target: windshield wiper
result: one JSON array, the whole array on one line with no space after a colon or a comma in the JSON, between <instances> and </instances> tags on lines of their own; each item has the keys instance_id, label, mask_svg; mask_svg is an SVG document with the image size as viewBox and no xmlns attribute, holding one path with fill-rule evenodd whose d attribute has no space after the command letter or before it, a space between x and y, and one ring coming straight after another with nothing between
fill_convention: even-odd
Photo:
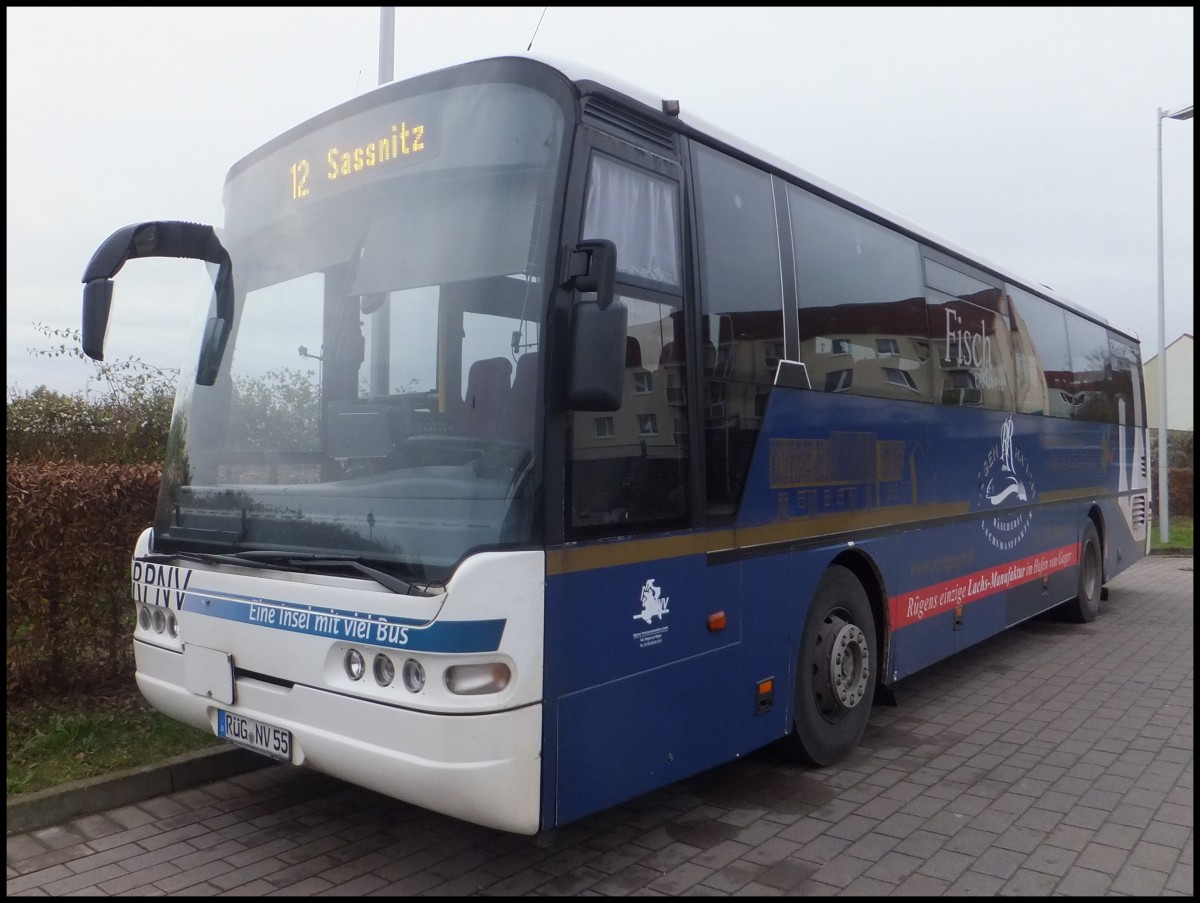
<instances>
[{"instance_id":1,"label":"windshield wiper","mask_svg":"<svg viewBox=\"0 0 1200 903\"><path fill-rule=\"evenodd\" d=\"M149 553L140 557L140 560L155 563L164 563L174 560L182 560L200 563L222 563L261 568L267 568L268 564L251 560L237 558L232 554L189 552L182 552L158 553Z\"/></svg>"},{"instance_id":2,"label":"windshield wiper","mask_svg":"<svg viewBox=\"0 0 1200 903\"><path fill-rule=\"evenodd\" d=\"M309 567L343 567L352 569L370 577L383 586L399 594L428 596L430 594L403 580L365 563L359 557L321 555L316 553L298 552L287 552L268 550L249 550L240 552L232 553L233 557L243 561L268 562L282 561L289 564L302 563Z\"/></svg>"},{"instance_id":3,"label":"windshield wiper","mask_svg":"<svg viewBox=\"0 0 1200 903\"><path fill-rule=\"evenodd\" d=\"M264 568L280 564L293 567L338 567L352 569L372 578L381 585L395 593L405 595L429 596L434 595L371 565L366 564L357 557L330 556L307 552L292 552L269 550L249 550L224 554L187 552L159 553L145 556L145 560L162 561L173 559L189 560L205 563L210 562Z\"/></svg>"}]
</instances>

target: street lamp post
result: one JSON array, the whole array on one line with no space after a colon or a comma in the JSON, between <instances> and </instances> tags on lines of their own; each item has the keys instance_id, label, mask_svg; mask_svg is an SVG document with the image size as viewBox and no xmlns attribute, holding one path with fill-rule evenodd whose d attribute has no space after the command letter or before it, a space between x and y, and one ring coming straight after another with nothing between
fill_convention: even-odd
<instances>
[{"instance_id":1,"label":"street lamp post","mask_svg":"<svg viewBox=\"0 0 1200 903\"><path fill-rule=\"evenodd\" d=\"M1159 525L1160 541L1165 544L1169 539L1167 436L1167 388L1165 346L1165 312L1162 162L1162 119L1187 120L1193 118L1193 104L1171 110L1157 109L1157 209L1158 329L1159 336L1158 359L1159 388L1158 467Z\"/></svg>"}]
</instances>

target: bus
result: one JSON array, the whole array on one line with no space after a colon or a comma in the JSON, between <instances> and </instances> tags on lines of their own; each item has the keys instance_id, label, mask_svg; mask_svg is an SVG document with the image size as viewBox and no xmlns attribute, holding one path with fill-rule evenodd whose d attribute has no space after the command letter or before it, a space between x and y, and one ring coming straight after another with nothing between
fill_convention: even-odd
<instances>
[{"instance_id":1,"label":"bus","mask_svg":"<svg viewBox=\"0 0 1200 903\"><path fill-rule=\"evenodd\" d=\"M82 346L102 360L116 273L134 257L199 259L195 340L179 382L154 520L138 538L130 562L137 685L154 708L230 742L442 814L510 833L537 836L773 744L814 769L854 756L875 704L891 704L903 679L1052 608L1086 623L1098 615L1107 582L1149 551L1146 409L1138 338L1069 301L685 113L682 105L568 63L523 54L475 61L377 87L285 132L230 167L223 191L223 224L147 221L120 229L100 245L85 270Z\"/></svg>"}]
</instances>

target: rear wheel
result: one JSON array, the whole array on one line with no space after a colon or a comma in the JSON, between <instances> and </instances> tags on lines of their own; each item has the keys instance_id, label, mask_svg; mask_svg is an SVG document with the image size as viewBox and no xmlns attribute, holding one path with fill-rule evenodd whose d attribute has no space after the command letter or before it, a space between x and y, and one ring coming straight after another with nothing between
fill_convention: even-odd
<instances>
[{"instance_id":1,"label":"rear wheel","mask_svg":"<svg viewBox=\"0 0 1200 903\"><path fill-rule=\"evenodd\" d=\"M1077 596L1065 605L1065 610L1073 620L1083 623L1092 622L1098 615L1103 581L1102 572L1102 561L1098 534L1093 522L1089 519L1083 533L1078 570Z\"/></svg>"},{"instance_id":2,"label":"rear wheel","mask_svg":"<svg viewBox=\"0 0 1200 903\"><path fill-rule=\"evenodd\" d=\"M794 705L793 730L788 739L791 750L802 761L813 766L825 766L844 758L858 745L866 726L873 700L878 657L875 624L867 594L856 576L847 568L834 565L827 570L817 586L807 618L798 655Z\"/></svg>"}]
</instances>

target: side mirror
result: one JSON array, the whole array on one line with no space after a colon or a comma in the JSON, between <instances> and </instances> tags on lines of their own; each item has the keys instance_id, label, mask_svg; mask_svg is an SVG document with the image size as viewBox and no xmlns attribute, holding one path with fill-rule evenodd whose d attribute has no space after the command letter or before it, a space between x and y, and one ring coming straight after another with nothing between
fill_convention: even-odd
<instances>
[{"instance_id":1,"label":"side mirror","mask_svg":"<svg viewBox=\"0 0 1200 903\"><path fill-rule=\"evenodd\" d=\"M615 411L620 408L623 394L628 316L626 306L619 301L603 307L596 301L580 301L573 308L567 405L573 411Z\"/></svg>"},{"instance_id":2,"label":"side mirror","mask_svg":"<svg viewBox=\"0 0 1200 903\"><path fill-rule=\"evenodd\" d=\"M83 299L82 346L86 356L102 362L107 328L110 314L113 286L112 279L96 279L85 283Z\"/></svg>"}]
</instances>

